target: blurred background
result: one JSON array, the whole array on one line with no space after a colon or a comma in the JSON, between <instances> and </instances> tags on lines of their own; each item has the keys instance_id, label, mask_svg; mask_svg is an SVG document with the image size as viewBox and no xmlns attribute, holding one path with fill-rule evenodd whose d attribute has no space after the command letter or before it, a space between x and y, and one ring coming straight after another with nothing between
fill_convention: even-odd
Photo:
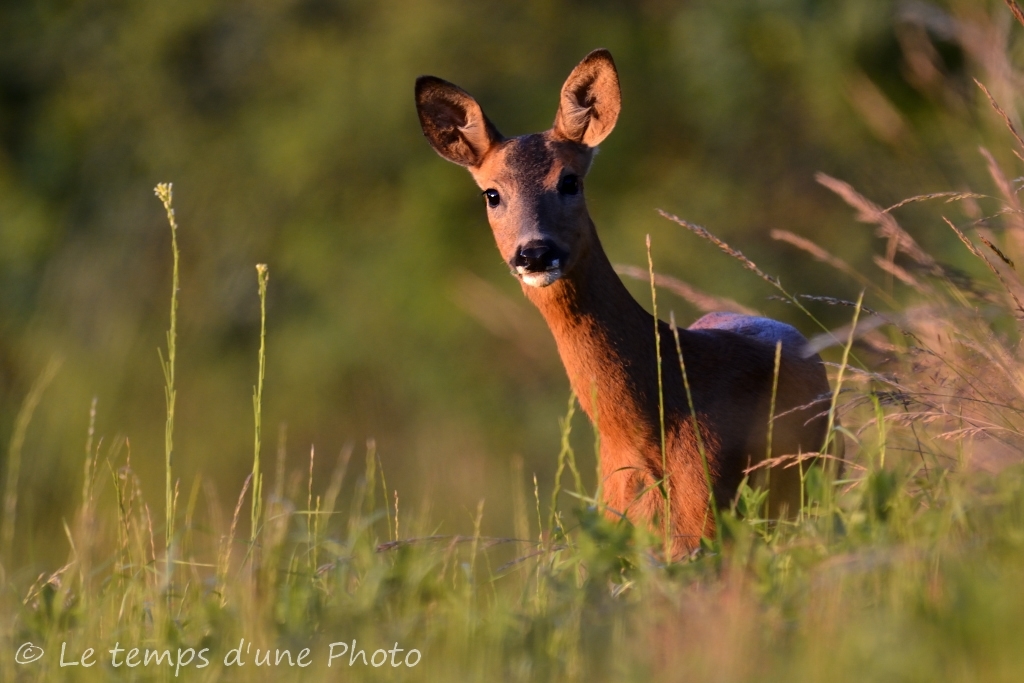
<instances>
[{"instance_id":1,"label":"blurred background","mask_svg":"<svg viewBox=\"0 0 1024 683\"><path fill-rule=\"evenodd\" d=\"M992 192L979 144L1014 168L1005 129L972 79L982 79L1016 122L1016 84L1004 60L1022 55L1021 33L1001 0L914 2L839 0L570 1L435 0L429 3L338 0L8 1L0 5L0 453L6 454L18 408L49 359L64 359L29 428L21 474L17 541L27 561L63 555L61 520L77 502L91 400L97 397L97 434L108 444L127 436L129 454L156 516L162 507L164 399L157 349L165 345L170 289L170 233L153 185L173 181L181 251L175 472L185 493L199 474L232 504L252 463L252 385L256 382L259 317L255 263L270 265L263 458L272 463L282 424L289 471L304 470L315 444L317 478L324 483L342 447L375 438L388 487L399 491L405 514L429 514L442 534L471 531L477 501L487 498L484 531L506 532L513 458L549 492L569 387L549 333L499 259L478 191L465 171L438 158L422 138L413 103L414 77L433 73L467 88L506 136L547 129L553 119L560 85L578 60L595 47L609 47L619 68L624 104L618 126L601 150L586 185L590 208L612 262L645 266L644 235L652 235L656 270L815 332L811 322L776 300L764 282L655 212L658 207L709 227L794 291L855 299L860 287L768 235L775 228L807 236L869 273L881 241L840 200L814 181L818 170L847 181L882 206L922 193L965 189ZM959 207L914 204L897 215L924 246L946 262L967 268L970 257L934 217ZM690 323L700 312L664 291L659 307ZM576 435L585 472L593 470L589 427L577 416ZM814 305L815 315L839 325L850 311ZM630 283L640 302L650 305L645 283Z\"/></svg>"}]
</instances>

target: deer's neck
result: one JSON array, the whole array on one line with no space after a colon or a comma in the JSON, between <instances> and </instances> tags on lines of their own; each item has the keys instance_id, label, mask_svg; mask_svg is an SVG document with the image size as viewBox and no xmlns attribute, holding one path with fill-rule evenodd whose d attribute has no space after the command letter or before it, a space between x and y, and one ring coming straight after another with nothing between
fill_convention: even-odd
<instances>
[{"instance_id":1,"label":"deer's neck","mask_svg":"<svg viewBox=\"0 0 1024 683\"><path fill-rule=\"evenodd\" d=\"M652 438L651 428L658 429L657 361L655 351L654 320L629 293L612 267L591 225L592 240L571 273L547 288L524 287L527 297L537 306L552 332L572 387L586 413L599 427L603 442L611 439L632 450Z\"/></svg>"},{"instance_id":2,"label":"deer's neck","mask_svg":"<svg viewBox=\"0 0 1024 683\"><path fill-rule=\"evenodd\" d=\"M666 422L683 426L666 435L668 449L664 457L661 451L658 374L654 318L629 294L608 260L591 226L589 249L568 275L544 289L525 288L528 298L537 306L551 329L572 387L585 411L600 432L603 496L610 509L633 518L652 520L665 508L653 486L664 477L663 457L672 475L672 511L675 539L673 553L680 554L702 536L713 533L713 521L707 513L708 494L698 448L681 416L689 413L671 330L663 321L659 323ZM697 369L706 361L706 350L692 332L678 330L684 357Z\"/></svg>"}]
</instances>

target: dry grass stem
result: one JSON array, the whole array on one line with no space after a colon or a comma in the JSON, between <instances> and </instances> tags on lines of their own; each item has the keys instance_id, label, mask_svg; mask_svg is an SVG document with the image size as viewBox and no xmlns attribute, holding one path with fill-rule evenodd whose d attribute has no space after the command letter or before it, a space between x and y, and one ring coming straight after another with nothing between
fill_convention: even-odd
<instances>
[{"instance_id":1,"label":"dry grass stem","mask_svg":"<svg viewBox=\"0 0 1024 683\"><path fill-rule=\"evenodd\" d=\"M987 97L992 107L1003 120L1009 130L1019 145L1024 149L1024 140L1017 131L1008 114L1002 108L983 83L976 79L974 81Z\"/></svg>"},{"instance_id":2,"label":"dry grass stem","mask_svg":"<svg viewBox=\"0 0 1024 683\"><path fill-rule=\"evenodd\" d=\"M715 296L702 291L676 278L655 272L654 277L655 285L668 290L690 303L703 312L726 311L749 315L760 315L757 311L726 297ZM615 265L614 269L618 274L638 280L647 282L650 276L647 269L629 265Z\"/></svg>"},{"instance_id":3,"label":"dry grass stem","mask_svg":"<svg viewBox=\"0 0 1024 683\"><path fill-rule=\"evenodd\" d=\"M903 200L883 210L883 213L890 213L893 211L909 204L942 198L947 199L943 203L947 204L963 200L985 199L988 196L971 192L940 192L914 196Z\"/></svg>"},{"instance_id":4,"label":"dry grass stem","mask_svg":"<svg viewBox=\"0 0 1024 683\"><path fill-rule=\"evenodd\" d=\"M845 261L829 252L812 241L789 231L778 229L772 229L770 235L773 239L785 242L808 253L817 260L831 266L854 279L863 286L882 291L874 283L860 273Z\"/></svg>"},{"instance_id":5,"label":"dry grass stem","mask_svg":"<svg viewBox=\"0 0 1024 683\"><path fill-rule=\"evenodd\" d=\"M742 263L745 268L755 273L763 280L776 287L781 287L778 279L765 273L752 261L739 251L735 249L703 227L680 218L674 215L659 209L659 215L686 228L695 234L717 246L720 250Z\"/></svg>"},{"instance_id":6,"label":"dry grass stem","mask_svg":"<svg viewBox=\"0 0 1024 683\"><path fill-rule=\"evenodd\" d=\"M920 248L914 239L901 228L893 216L874 203L864 197L847 183L819 172L815 177L818 182L838 195L849 205L858 211L857 219L862 222L878 225L878 235L889 240L889 246L885 259L892 262L896 250L902 251L920 265L934 271L938 267L934 259Z\"/></svg>"},{"instance_id":7,"label":"dry grass stem","mask_svg":"<svg viewBox=\"0 0 1024 683\"><path fill-rule=\"evenodd\" d=\"M990 152L985 147L979 147L979 151L986 160L988 171L999 191L1005 199L1006 205L999 213L1006 216L1007 233L1013 244L1017 254L1024 255L1024 220L1019 199L1010 182L1006 177Z\"/></svg>"},{"instance_id":8,"label":"dry grass stem","mask_svg":"<svg viewBox=\"0 0 1024 683\"><path fill-rule=\"evenodd\" d=\"M1022 26L1024 26L1024 13L1014 0L1004 0L1004 2L1010 10L1013 15Z\"/></svg>"},{"instance_id":9,"label":"dry grass stem","mask_svg":"<svg viewBox=\"0 0 1024 683\"><path fill-rule=\"evenodd\" d=\"M1015 263L999 249L990 238L979 232L978 237L999 259L1012 269L1015 269Z\"/></svg>"},{"instance_id":10,"label":"dry grass stem","mask_svg":"<svg viewBox=\"0 0 1024 683\"><path fill-rule=\"evenodd\" d=\"M877 254L872 257L873 261L878 268L891 275L905 284L913 288L919 292L924 293L926 288L915 278L903 268Z\"/></svg>"},{"instance_id":11,"label":"dry grass stem","mask_svg":"<svg viewBox=\"0 0 1024 683\"><path fill-rule=\"evenodd\" d=\"M224 539L222 549L218 563L219 571L219 591L222 597L222 600L226 599L226 587L227 575L230 569L231 556L241 509L253 478L252 472L246 478L238 498L227 537Z\"/></svg>"},{"instance_id":12,"label":"dry grass stem","mask_svg":"<svg viewBox=\"0 0 1024 683\"><path fill-rule=\"evenodd\" d=\"M803 294L799 294L799 298L806 300L824 303L835 306L852 307L857 307L857 302L826 296L822 296ZM880 315L877 311L865 306L860 306L861 309L869 314Z\"/></svg>"},{"instance_id":13,"label":"dry grass stem","mask_svg":"<svg viewBox=\"0 0 1024 683\"><path fill-rule=\"evenodd\" d=\"M809 340L803 352L805 356L813 355L833 346L839 346L846 343L846 339L850 337L857 339L882 326L892 322L888 316L875 314L858 321L854 331L852 324L847 324L833 330L816 335ZM860 310L868 311L864 307L860 306Z\"/></svg>"},{"instance_id":14,"label":"dry grass stem","mask_svg":"<svg viewBox=\"0 0 1024 683\"><path fill-rule=\"evenodd\" d=\"M957 236L973 255L982 261L986 266L996 277L1002 285L1007 294L1011 297L1017 309L1020 313L1024 314L1024 306L1011 287L999 271L967 237L962 231L958 228L947 218L943 216L943 221L955 232Z\"/></svg>"},{"instance_id":15,"label":"dry grass stem","mask_svg":"<svg viewBox=\"0 0 1024 683\"><path fill-rule=\"evenodd\" d=\"M797 454L788 454L765 459L758 463L743 470L744 474L750 474L763 469L776 467L781 465L784 470L808 461L831 460L841 463L846 467L861 470L866 469L858 464L828 453L808 452Z\"/></svg>"}]
</instances>

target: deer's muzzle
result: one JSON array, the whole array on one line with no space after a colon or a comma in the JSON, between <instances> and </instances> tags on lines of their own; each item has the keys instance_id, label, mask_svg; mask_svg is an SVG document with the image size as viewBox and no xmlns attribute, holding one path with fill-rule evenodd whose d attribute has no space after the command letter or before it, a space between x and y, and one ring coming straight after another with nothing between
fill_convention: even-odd
<instances>
[{"instance_id":1,"label":"deer's muzzle","mask_svg":"<svg viewBox=\"0 0 1024 683\"><path fill-rule=\"evenodd\" d=\"M568 258L567 253L550 240L531 240L518 248L510 263L513 274L520 278L525 284L536 287L542 287L550 285L561 277Z\"/></svg>"}]
</instances>

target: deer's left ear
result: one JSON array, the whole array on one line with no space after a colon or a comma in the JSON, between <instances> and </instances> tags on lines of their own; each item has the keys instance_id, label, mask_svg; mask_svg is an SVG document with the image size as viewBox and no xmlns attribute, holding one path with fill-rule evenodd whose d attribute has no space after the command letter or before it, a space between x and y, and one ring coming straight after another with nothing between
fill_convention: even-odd
<instances>
[{"instance_id":1,"label":"deer's left ear","mask_svg":"<svg viewBox=\"0 0 1024 683\"><path fill-rule=\"evenodd\" d=\"M621 96L616 68L610 52L605 49L598 49L587 55L572 71L562 88L559 107L553 129L556 134L565 139L592 147L596 146L608 136L614 127L621 108Z\"/></svg>"},{"instance_id":2,"label":"deer's left ear","mask_svg":"<svg viewBox=\"0 0 1024 683\"><path fill-rule=\"evenodd\" d=\"M417 79L415 90L417 109L423 131L431 145L442 157L460 165L470 167L479 166L491 147L502 139L501 135L485 116L482 109L473 97L457 86L441 79L431 76L423 76Z\"/></svg>"}]
</instances>

